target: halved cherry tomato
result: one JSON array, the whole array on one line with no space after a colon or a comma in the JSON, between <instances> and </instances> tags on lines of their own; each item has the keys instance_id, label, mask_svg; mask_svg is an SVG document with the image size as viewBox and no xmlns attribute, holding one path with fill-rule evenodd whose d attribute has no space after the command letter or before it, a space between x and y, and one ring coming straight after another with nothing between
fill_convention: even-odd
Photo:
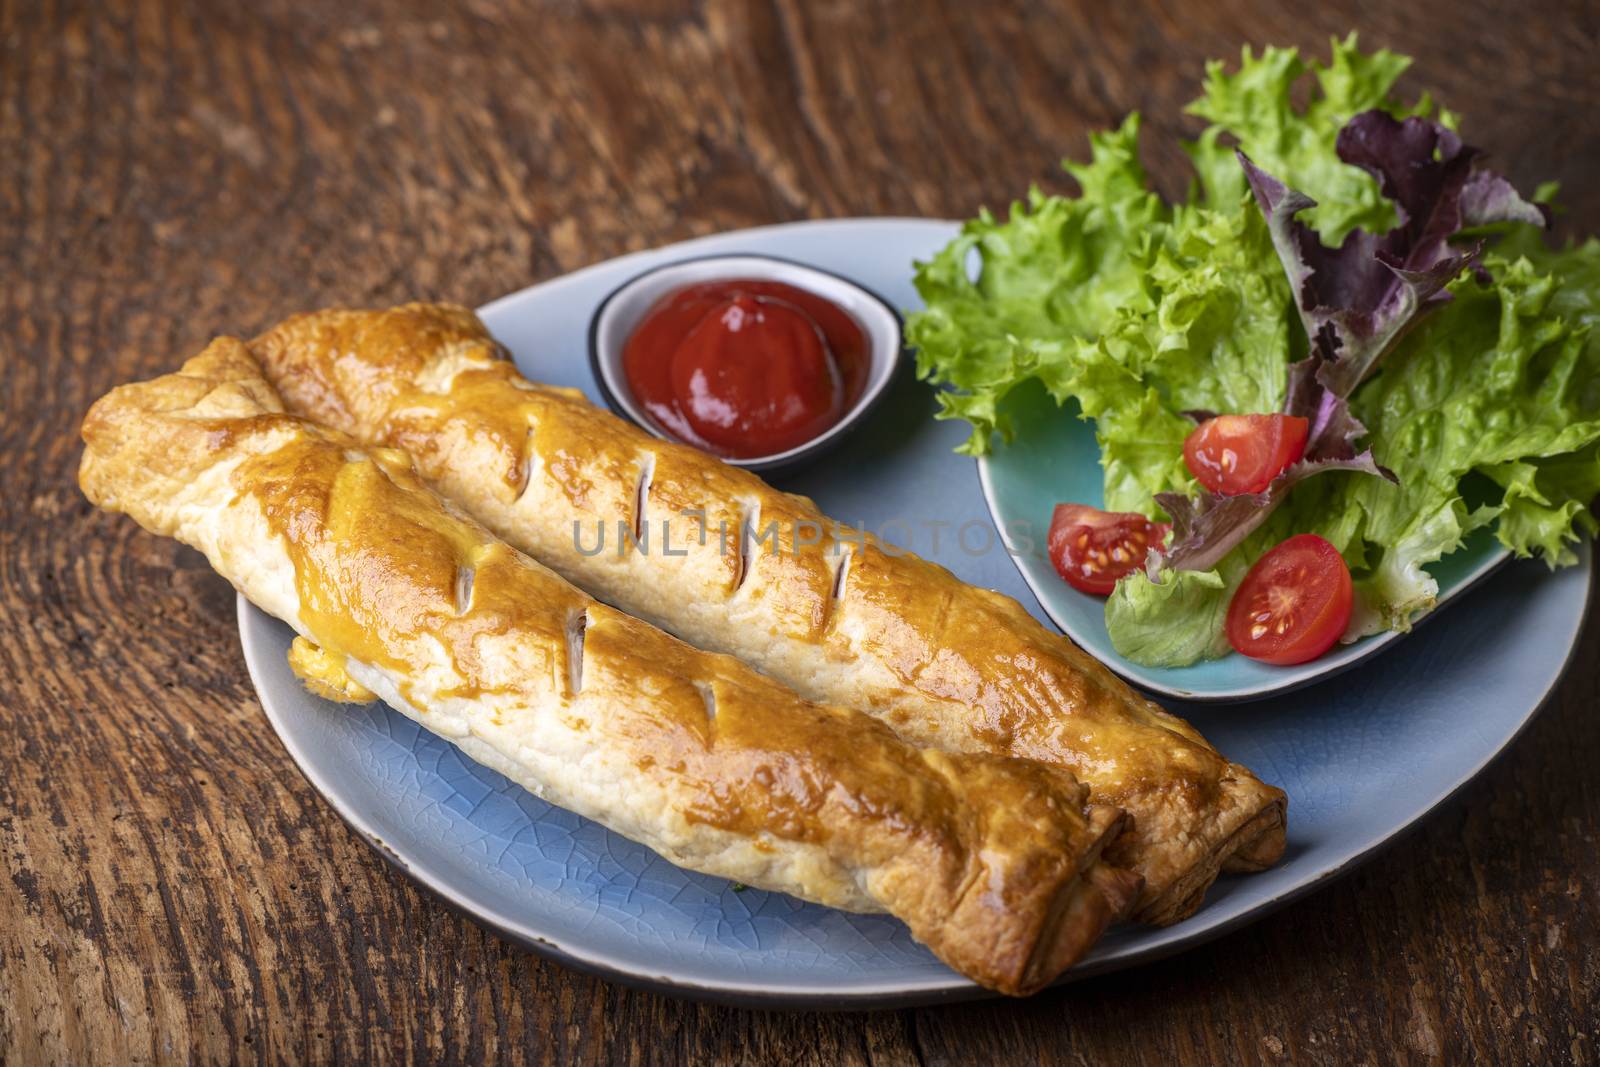
<instances>
[{"instance_id":1,"label":"halved cherry tomato","mask_svg":"<svg viewBox=\"0 0 1600 1067\"><path fill-rule=\"evenodd\" d=\"M1189 434L1183 446L1186 465L1197 480L1212 491L1228 495L1258 492L1265 489L1278 474L1301 458L1304 453L1309 430L1309 421L1302 417L1277 414L1220 415L1205 421Z\"/></svg>"},{"instance_id":2,"label":"halved cherry tomato","mask_svg":"<svg viewBox=\"0 0 1600 1067\"><path fill-rule=\"evenodd\" d=\"M1143 566L1150 547L1160 548L1171 528L1166 524L1154 523L1138 513L1114 513L1079 504L1060 504L1054 509L1048 537L1049 556L1059 575L1074 588L1095 595L1109 595L1121 578Z\"/></svg>"},{"instance_id":3,"label":"halved cherry tomato","mask_svg":"<svg viewBox=\"0 0 1600 1067\"><path fill-rule=\"evenodd\" d=\"M1311 533L1289 538L1265 554L1247 574L1230 603L1226 621L1226 633L1233 648L1246 656L1273 664L1289 665L1307 662L1324 654L1343 635L1352 613L1353 597L1351 575L1339 552L1326 540Z\"/></svg>"}]
</instances>

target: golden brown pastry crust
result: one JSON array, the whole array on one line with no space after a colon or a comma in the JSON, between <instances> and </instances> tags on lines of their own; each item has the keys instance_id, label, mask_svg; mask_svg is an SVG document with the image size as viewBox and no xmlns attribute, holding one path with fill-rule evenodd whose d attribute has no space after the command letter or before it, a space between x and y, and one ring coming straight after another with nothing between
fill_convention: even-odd
<instances>
[{"instance_id":1,"label":"golden brown pastry crust","mask_svg":"<svg viewBox=\"0 0 1600 1067\"><path fill-rule=\"evenodd\" d=\"M1147 880L1135 917L1164 924L1191 914L1220 869L1257 870L1276 861L1284 845L1285 795L1218 754L1193 727L1142 697L1062 636L1049 632L1012 599L966 585L936 565L838 527L807 500L774 490L755 476L688 447L661 441L589 404L575 392L523 380L471 311L450 305L413 304L384 311L326 311L293 317L250 343L290 407L369 441L406 449L432 484L501 536L589 591L698 645L736 655L810 698L871 710L910 740L954 751L1018 755L1069 769L1093 788L1096 800L1125 807L1135 820L1110 853ZM617 551L631 530L653 538L646 551ZM777 528L775 545L739 532ZM591 553L603 527L607 547ZM673 523L663 545L661 519Z\"/></svg>"},{"instance_id":2,"label":"golden brown pastry crust","mask_svg":"<svg viewBox=\"0 0 1600 1067\"><path fill-rule=\"evenodd\" d=\"M359 447L352 439L286 414L242 343L221 338L176 374L117 389L94 405L85 422L81 486L92 501L195 546L252 601L289 622L318 649L301 651L301 668L338 689L351 679L552 800L601 821L683 865L844 908L890 911L954 968L1000 991L1022 994L1044 985L1080 955L1130 902L1138 880L1096 861L1123 818L1115 809L1085 806L1086 789L1067 774L1025 761L919 750L873 718L848 709L811 704L730 657L702 652L592 599L440 502L396 450Z\"/></svg>"},{"instance_id":3,"label":"golden brown pastry crust","mask_svg":"<svg viewBox=\"0 0 1600 1067\"><path fill-rule=\"evenodd\" d=\"M362 704L377 701L377 695L353 679L349 674L345 656L321 647L303 636L296 636L292 641L287 656L288 664L308 690L320 698L334 702Z\"/></svg>"}]
</instances>

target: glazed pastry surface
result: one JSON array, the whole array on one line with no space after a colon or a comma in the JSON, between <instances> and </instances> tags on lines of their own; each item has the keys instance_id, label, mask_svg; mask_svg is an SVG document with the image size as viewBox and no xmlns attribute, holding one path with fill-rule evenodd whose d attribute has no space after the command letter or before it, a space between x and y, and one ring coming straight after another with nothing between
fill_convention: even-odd
<instances>
[{"instance_id":1,"label":"glazed pastry surface","mask_svg":"<svg viewBox=\"0 0 1600 1067\"><path fill-rule=\"evenodd\" d=\"M224 338L168 377L119 388L98 402L85 420L81 485L91 501L198 548L247 598L299 631L290 659L321 695L358 701L376 696L536 793L644 844L681 866L851 910L890 912L953 968L1008 994L1035 990L1077 959L1133 900L1138 879L1097 861L1123 820L1116 809L1085 806L1086 789L1066 773L1026 761L916 749L870 715L809 702L731 657L699 651L581 592L437 498L399 450L371 447L287 413L243 343Z\"/></svg>"},{"instance_id":2,"label":"glazed pastry surface","mask_svg":"<svg viewBox=\"0 0 1600 1067\"><path fill-rule=\"evenodd\" d=\"M1216 752L1192 726L1143 698L1064 637L1047 630L1012 599L964 584L945 570L823 516L815 505L692 448L660 440L592 405L577 393L524 380L472 311L449 305L412 304L384 311L325 311L293 317L250 343L290 408L370 442L407 450L431 484L499 535L596 596L698 645L738 657L811 699L868 710L913 742L955 752L1021 756L1070 771L1092 788L1095 801L1123 806L1134 819L1108 853L1146 879L1135 917L1162 924L1191 914L1220 870L1258 870L1278 860L1284 846L1285 795Z\"/></svg>"}]
</instances>

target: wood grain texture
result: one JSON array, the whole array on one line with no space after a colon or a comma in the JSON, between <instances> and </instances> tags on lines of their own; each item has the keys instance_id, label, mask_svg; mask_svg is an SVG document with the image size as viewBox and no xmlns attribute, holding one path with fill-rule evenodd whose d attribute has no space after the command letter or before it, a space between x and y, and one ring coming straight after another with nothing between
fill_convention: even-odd
<instances>
[{"instance_id":1,"label":"wood grain texture","mask_svg":"<svg viewBox=\"0 0 1600 1067\"><path fill-rule=\"evenodd\" d=\"M1145 1063L1595 1062L1600 1034L1600 729L1600 632L1587 634L1577 669L1512 752L1407 840L1352 876L1209 948L1027 1001L864 1015L751 1013L638 993L545 963L480 931L388 869L303 782L262 718L237 649L231 591L193 554L89 509L73 487L78 422L89 401L116 382L170 368L218 331L251 332L304 307L442 297L473 304L618 253L753 223L850 214L962 215L1058 179L1057 160L1132 107L1148 115L1152 167L1165 189L1182 188L1182 162L1174 147L1205 56L1232 56L1243 42L1322 44L1347 28L1418 57L1408 86L1436 90L1518 183L1562 179L1569 232L1600 230L1600 70L1594 63L1600 17L1591 4L1381 4L1021 3L676 0L257 3L0 1L0 804L0 1059L6 1063L304 1061L919 1064L984 1062Z\"/></svg>"}]
</instances>

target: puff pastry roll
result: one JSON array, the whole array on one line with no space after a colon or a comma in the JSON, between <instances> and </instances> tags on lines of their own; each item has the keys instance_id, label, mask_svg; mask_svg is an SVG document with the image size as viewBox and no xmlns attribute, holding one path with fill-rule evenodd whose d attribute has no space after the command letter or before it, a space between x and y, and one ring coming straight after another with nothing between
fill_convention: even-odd
<instances>
[{"instance_id":1,"label":"puff pastry roll","mask_svg":"<svg viewBox=\"0 0 1600 1067\"><path fill-rule=\"evenodd\" d=\"M702 652L587 596L440 501L397 450L359 447L352 439L287 414L242 342L222 338L176 374L115 390L89 411L80 483L91 501L195 547L250 600L302 634L291 657L327 696L375 695L541 796L638 840L678 865L850 910L890 912L954 969L1013 995L1037 989L1079 957L1135 897L1138 878L1096 862L1124 818L1116 809L1086 806L1086 789L1068 774L1022 760L921 751L865 713L808 702L730 657Z\"/></svg>"},{"instance_id":2,"label":"puff pastry roll","mask_svg":"<svg viewBox=\"0 0 1600 1067\"><path fill-rule=\"evenodd\" d=\"M664 442L588 403L574 391L536 385L522 378L473 313L456 306L415 304L384 311L326 311L294 317L250 343L289 406L370 442L407 449L424 477L500 536L595 595L707 649L733 654L812 699L868 710L914 742L959 752L1019 755L1071 770L1091 788L1096 801L1123 806L1134 817L1109 854L1146 879L1135 917L1164 924L1191 914L1220 869L1257 870L1278 860L1284 845L1285 795L1217 753L1193 727L1138 695L1069 640L1046 629L1011 599L964 584L942 568L830 522L809 500L776 491L751 474L687 446Z\"/></svg>"}]
</instances>

